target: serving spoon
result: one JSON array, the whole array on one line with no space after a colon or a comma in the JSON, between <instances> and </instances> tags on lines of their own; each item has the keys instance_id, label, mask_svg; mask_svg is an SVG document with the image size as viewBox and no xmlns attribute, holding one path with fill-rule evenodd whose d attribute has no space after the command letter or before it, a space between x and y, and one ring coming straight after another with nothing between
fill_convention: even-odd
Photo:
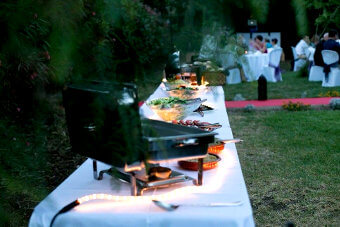
<instances>
[{"instance_id":1,"label":"serving spoon","mask_svg":"<svg viewBox=\"0 0 340 227\"><path fill-rule=\"evenodd\" d=\"M181 206L200 207L226 207L235 206L239 206L243 204L241 201L231 202L212 203L206 203L188 204L172 204L164 202L157 200L152 200L157 206L167 211L173 211L180 207Z\"/></svg>"}]
</instances>

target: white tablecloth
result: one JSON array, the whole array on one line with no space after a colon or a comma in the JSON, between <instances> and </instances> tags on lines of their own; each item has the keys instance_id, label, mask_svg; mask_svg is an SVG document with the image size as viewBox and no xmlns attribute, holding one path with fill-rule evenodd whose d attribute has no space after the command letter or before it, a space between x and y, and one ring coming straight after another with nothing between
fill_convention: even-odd
<instances>
[{"instance_id":1,"label":"white tablecloth","mask_svg":"<svg viewBox=\"0 0 340 227\"><path fill-rule=\"evenodd\" d=\"M261 74L265 65L266 67L269 63L269 54L256 53L254 54L249 54L243 55L241 60L243 69L246 77L248 81L253 81L258 79Z\"/></svg>"},{"instance_id":2,"label":"white tablecloth","mask_svg":"<svg viewBox=\"0 0 340 227\"><path fill-rule=\"evenodd\" d=\"M227 144L221 156L222 160L217 168L204 172L203 179L203 186L195 186L190 182L167 188L145 191L141 201L135 201L133 197L129 197L132 201L117 202L97 200L81 204L72 210L57 217L53 227L62 226L62 227L73 226L179 226L254 226L252 212L235 145ZM72 174L35 208L28 226L48 226L54 214L67 204L82 196L94 193L106 193L114 195L130 195L130 188L128 184L113 180L110 176L104 174L104 180L98 181L93 179L92 162L89 158ZM233 137L224 103L224 95L222 87L216 87L204 96L208 99L207 103L216 109L207 114L202 118L195 112L187 119L197 119L212 122L220 122L223 127L217 130L219 138L228 139ZM223 202L242 201L244 205L236 207L181 207L177 210L172 212L166 212L156 206L148 199L150 195L164 195L164 200L180 203ZM197 172L187 171L179 169L176 162L169 162L164 165L193 177L197 178ZM149 108L143 105L140 110L146 117L157 118ZM150 98L152 99L164 95L158 88ZM107 169L109 166L99 162L98 169Z\"/></svg>"}]
</instances>

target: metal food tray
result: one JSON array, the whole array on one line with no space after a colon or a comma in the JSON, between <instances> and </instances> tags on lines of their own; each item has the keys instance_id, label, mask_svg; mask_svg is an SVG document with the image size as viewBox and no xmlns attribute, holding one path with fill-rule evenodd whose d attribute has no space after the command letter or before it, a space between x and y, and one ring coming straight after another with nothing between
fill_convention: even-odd
<instances>
[{"instance_id":1,"label":"metal food tray","mask_svg":"<svg viewBox=\"0 0 340 227\"><path fill-rule=\"evenodd\" d=\"M147 148L146 157L149 163L159 163L171 160L181 160L204 157L207 153L208 149L208 144L214 142L214 137L217 133L213 132L209 132L199 129L155 120L145 119L142 122L143 139L147 141Z\"/></svg>"}]
</instances>

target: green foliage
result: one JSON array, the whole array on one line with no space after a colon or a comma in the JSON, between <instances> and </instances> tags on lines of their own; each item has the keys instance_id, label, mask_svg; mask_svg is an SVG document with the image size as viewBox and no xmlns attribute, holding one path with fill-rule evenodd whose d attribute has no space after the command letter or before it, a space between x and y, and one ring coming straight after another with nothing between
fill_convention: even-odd
<instances>
[{"instance_id":1,"label":"green foliage","mask_svg":"<svg viewBox=\"0 0 340 227\"><path fill-rule=\"evenodd\" d=\"M26 1L4 1L0 2L0 25L2 32L0 40L0 80L1 84L0 89L0 110L9 110L13 112L31 112L34 105L34 93L38 91L40 87L46 85L49 81L52 73L48 65L50 58L48 38L50 27L48 21L38 13L42 6L37 1L30 0Z\"/></svg>"},{"instance_id":2,"label":"green foliage","mask_svg":"<svg viewBox=\"0 0 340 227\"><path fill-rule=\"evenodd\" d=\"M17 226L23 226L29 216L31 211L23 207L27 206L30 207L38 201L42 199L47 193L46 188L46 182L43 175L39 174L46 168L46 153L44 149L46 140L45 133L46 128L45 128L39 123L26 128L26 131L17 126L6 118L0 120L0 144L2 144L0 151L0 187L1 191L0 200L0 208L7 211L2 213L4 221L14 224Z\"/></svg>"},{"instance_id":3,"label":"green foliage","mask_svg":"<svg viewBox=\"0 0 340 227\"><path fill-rule=\"evenodd\" d=\"M306 1L304 0L293 0L292 3L292 5L295 11L295 14L297 26L297 31L299 36L302 37L309 34L308 27L308 20L306 6Z\"/></svg>"},{"instance_id":4,"label":"green foliage","mask_svg":"<svg viewBox=\"0 0 340 227\"><path fill-rule=\"evenodd\" d=\"M291 5L295 8L297 26L299 35L304 35L308 34L308 14L317 14L314 24L316 28L315 34L323 34L329 29L339 29L340 19L340 4L339 0L331 0L327 1L319 0L293 0Z\"/></svg>"},{"instance_id":5,"label":"green foliage","mask_svg":"<svg viewBox=\"0 0 340 227\"><path fill-rule=\"evenodd\" d=\"M247 0L246 3L249 4L249 8L251 9L253 17L259 21L260 23L264 23L266 22L269 8L269 0Z\"/></svg>"},{"instance_id":6,"label":"green foliage","mask_svg":"<svg viewBox=\"0 0 340 227\"><path fill-rule=\"evenodd\" d=\"M340 21L340 4L339 0L331 0L327 1L319 0L305 0L306 8L312 10L316 10L319 14L315 21L315 25L319 26L323 29L321 32L321 34L325 32L327 29L331 28L335 28L339 29Z\"/></svg>"}]
</instances>

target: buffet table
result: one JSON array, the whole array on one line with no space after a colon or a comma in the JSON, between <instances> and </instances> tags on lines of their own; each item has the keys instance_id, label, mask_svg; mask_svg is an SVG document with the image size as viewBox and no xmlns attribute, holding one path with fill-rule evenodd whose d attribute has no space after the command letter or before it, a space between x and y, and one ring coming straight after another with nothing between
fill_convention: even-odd
<instances>
[{"instance_id":1,"label":"buffet table","mask_svg":"<svg viewBox=\"0 0 340 227\"><path fill-rule=\"evenodd\" d=\"M41 202L35 207L28 226L49 226L52 218L61 208L78 198L89 194L98 193L110 194L116 197L117 201L94 200L81 204L68 212L56 217L53 227L64 226L169 226L254 226L252 211L236 149L235 144L226 144L225 148L220 155L222 159L217 168L203 172L203 186L196 186L189 182L177 184L170 187L145 191L143 196L134 197L130 196L130 188L129 184L116 180L110 176L104 174L104 179L100 181L93 179L92 162L89 158L60 185ZM222 87L211 87L208 92L203 95L207 100L204 104L216 109L208 112L202 117L197 113L190 114L187 119L211 122L218 122L223 126L216 130L219 139L228 139L233 138L224 102L224 95ZM170 212L165 211L155 205L150 199L159 196L159 200L175 203L201 203L242 201L242 206L226 207L181 207L174 211ZM163 164L196 179L197 172L180 169L175 161ZM160 119L144 104L140 110L142 116L154 119ZM161 89L162 84L148 99L152 99L165 96ZM106 164L98 163L98 170L109 168Z\"/></svg>"},{"instance_id":2,"label":"buffet table","mask_svg":"<svg viewBox=\"0 0 340 227\"><path fill-rule=\"evenodd\" d=\"M269 54L256 52L257 53L251 54L247 54L242 56L242 67L244 71L246 77L248 81L252 81L257 80L263 71L264 66L267 66L269 63Z\"/></svg>"}]
</instances>

